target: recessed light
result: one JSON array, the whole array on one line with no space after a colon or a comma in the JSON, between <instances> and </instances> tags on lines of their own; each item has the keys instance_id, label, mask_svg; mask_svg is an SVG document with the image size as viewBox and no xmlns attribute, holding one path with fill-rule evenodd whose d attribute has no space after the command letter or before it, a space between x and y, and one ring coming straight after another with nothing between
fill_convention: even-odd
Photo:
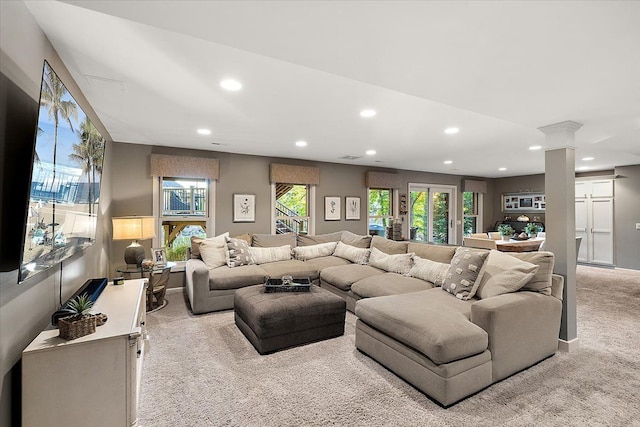
<instances>
[{"instance_id":1,"label":"recessed light","mask_svg":"<svg viewBox=\"0 0 640 427\"><path fill-rule=\"evenodd\" d=\"M210 135L212 130L204 128L199 128L201 129L197 129L197 133L201 135Z\"/></svg>"},{"instance_id":2,"label":"recessed light","mask_svg":"<svg viewBox=\"0 0 640 427\"><path fill-rule=\"evenodd\" d=\"M237 91L241 89L243 85L239 82L235 80L231 79L227 79L220 82L220 86L225 89L231 91Z\"/></svg>"},{"instance_id":3,"label":"recessed light","mask_svg":"<svg viewBox=\"0 0 640 427\"><path fill-rule=\"evenodd\" d=\"M369 109L365 109L360 112L360 116L366 118L374 117L377 114L375 110Z\"/></svg>"},{"instance_id":4,"label":"recessed light","mask_svg":"<svg viewBox=\"0 0 640 427\"><path fill-rule=\"evenodd\" d=\"M543 147L539 145L533 145L535 146L531 146L530 145L529 150L534 151L539 150Z\"/></svg>"},{"instance_id":5,"label":"recessed light","mask_svg":"<svg viewBox=\"0 0 640 427\"><path fill-rule=\"evenodd\" d=\"M451 160L445 160L443 163L448 165L453 163L453 161Z\"/></svg>"},{"instance_id":6,"label":"recessed light","mask_svg":"<svg viewBox=\"0 0 640 427\"><path fill-rule=\"evenodd\" d=\"M306 141L302 140L299 140L295 142L295 145L299 147L304 147L308 145Z\"/></svg>"},{"instance_id":7,"label":"recessed light","mask_svg":"<svg viewBox=\"0 0 640 427\"><path fill-rule=\"evenodd\" d=\"M594 160L594 157L585 157L581 159L584 161L590 161Z\"/></svg>"},{"instance_id":8,"label":"recessed light","mask_svg":"<svg viewBox=\"0 0 640 427\"><path fill-rule=\"evenodd\" d=\"M372 150L367 150L366 153L368 155L374 155L376 154L376 150L374 150L370 149Z\"/></svg>"},{"instance_id":9,"label":"recessed light","mask_svg":"<svg viewBox=\"0 0 640 427\"><path fill-rule=\"evenodd\" d=\"M451 127L444 130L446 131L443 131L447 134L457 134L459 131L459 129L455 127Z\"/></svg>"},{"instance_id":10,"label":"recessed light","mask_svg":"<svg viewBox=\"0 0 640 427\"><path fill-rule=\"evenodd\" d=\"M508 169L505 167L501 167L497 170L501 171L505 171Z\"/></svg>"}]
</instances>

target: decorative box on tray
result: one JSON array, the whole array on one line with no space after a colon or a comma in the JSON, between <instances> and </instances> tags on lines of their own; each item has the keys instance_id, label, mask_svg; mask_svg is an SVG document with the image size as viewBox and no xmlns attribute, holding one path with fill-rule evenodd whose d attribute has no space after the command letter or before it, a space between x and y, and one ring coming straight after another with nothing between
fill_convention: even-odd
<instances>
[{"instance_id":1,"label":"decorative box on tray","mask_svg":"<svg viewBox=\"0 0 640 427\"><path fill-rule=\"evenodd\" d=\"M309 292L311 285L311 281L308 277L302 278L287 278L286 276L283 278L265 278L265 293L282 292Z\"/></svg>"}]
</instances>

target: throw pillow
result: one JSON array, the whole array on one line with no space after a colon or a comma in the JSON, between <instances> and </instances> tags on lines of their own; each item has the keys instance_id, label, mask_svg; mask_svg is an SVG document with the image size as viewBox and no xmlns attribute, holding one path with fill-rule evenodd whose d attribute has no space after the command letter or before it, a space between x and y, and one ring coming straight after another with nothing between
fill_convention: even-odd
<instances>
[{"instance_id":1,"label":"throw pillow","mask_svg":"<svg viewBox=\"0 0 640 427\"><path fill-rule=\"evenodd\" d=\"M518 259L506 253L495 250L491 250L486 260L482 277L478 281L477 294L479 298L484 299L503 294L514 292L519 290L534 276L538 269L537 265L524 261Z\"/></svg>"},{"instance_id":2,"label":"throw pillow","mask_svg":"<svg viewBox=\"0 0 640 427\"><path fill-rule=\"evenodd\" d=\"M509 255L519 259L540 266L531 280L522 287L522 290L539 292L545 295L551 295L552 276L555 260L553 252L533 252L509 253Z\"/></svg>"},{"instance_id":3,"label":"throw pillow","mask_svg":"<svg viewBox=\"0 0 640 427\"><path fill-rule=\"evenodd\" d=\"M475 284L478 279L484 263L489 253L488 250L473 249L465 247L459 247L456 250L445 278L442 289L463 300L471 299L474 295L477 288Z\"/></svg>"},{"instance_id":4,"label":"throw pillow","mask_svg":"<svg viewBox=\"0 0 640 427\"><path fill-rule=\"evenodd\" d=\"M284 245L279 247L249 247L249 252L251 255L255 264L262 264L272 262L290 260L291 258L291 245Z\"/></svg>"},{"instance_id":5,"label":"throw pillow","mask_svg":"<svg viewBox=\"0 0 640 427\"><path fill-rule=\"evenodd\" d=\"M222 241L219 239L204 239L199 245L199 252L203 261L209 269L216 268L225 265L227 261L226 258L227 246L226 241Z\"/></svg>"},{"instance_id":6,"label":"throw pillow","mask_svg":"<svg viewBox=\"0 0 640 427\"><path fill-rule=\"evenodd\" d=\"M219 243L226 243L226 238L230 235L226 232L222 234L215 237L207 238L203 238L199 237L191 236L190 240L191 242L191 259L201 259L200 252L200 244L205 240L211 240L216 241Z\"/></svg>"},{"instance_id":7,"label":"throw pillow","mask_svg":"<svg viewBox=\"0 0 640 427\"><path fill-rule=\"evenodd\" d=\"M245 240L232 238L227 238L227 251L226 262L229 267L238 267L238 266L254 264L253 258L249 250L250 246L248 244Z\"/></svg>"},{"instance_id":8,"label":"throw pillow","mask_svg":"<svg viewBox=\"0 0 640 427\"><path fill-rule=\"evenodd\" d=\"M390 272L406 275L411 269L413 262L413 253L389 255L374 247L371 251L369 259L369 265Z\"/></svg>"},{"instance_id":9,"label":"throw pillow","mask_svg":"<svg viewBox=\"0 0 640 427\"><path fill-rule=\"evenodd\" d=\"M293 248L292 253L295 259L303 261L320 257L328 256L332 255L336 247L338 242L329 242L307 246L300 246Z\"/></svg>"},{"instance_id":10,"label":"throw pillow","mask_svg":"<svg viewBox=\"0 0 640 427\"><path fill-rule=\"evenodd\" d=\"M409 276L430 282L437 286L442 286L450 266L449 264L437 262L416 256L414 256L413 259L414 264L408 274Z\"/></svg>"},{"instance_id":11,"label":"throw pillow","mask_svg":"<svg viewBox=\"0 0 640 427\"><path fill-rule=\"evenodd\" d=\"M360 248L369 248L371 241L372 237L368 236L358 235L348 231L343 231L341 237L341 242L348 245Z\"/></svg>"},{"instance_id":12,"label":"throw pillow","mask_svg":"<svg viewBox=\"0 0 640 427\"><path fill-rule=\"evenodd\" d=\"M338 242L334 251L333 255L350 261L356 264L366 265L369 259L370 249L366 248L360 248L348 245L342 242Z\"/></svg>"}]
</instances>

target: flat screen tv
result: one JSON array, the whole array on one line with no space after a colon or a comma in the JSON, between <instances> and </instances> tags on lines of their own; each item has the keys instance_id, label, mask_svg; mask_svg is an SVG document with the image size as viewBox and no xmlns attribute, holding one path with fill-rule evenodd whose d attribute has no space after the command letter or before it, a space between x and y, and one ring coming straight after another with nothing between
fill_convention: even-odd
<instances>
[{"instance_id":1,"label":"flat screen tv","mask_svg":"<svg viewBox=\"0 0 640 427\"><path fill-rule=\"evenodd\" d=\"M24 224L22 255L20 268L19 281L23 281L31 276L47 269L89 246L95 242L98 207L105 145L105 141L46 60L43 67L42 80L28 200Z\"/></svg>"}]
</instances>

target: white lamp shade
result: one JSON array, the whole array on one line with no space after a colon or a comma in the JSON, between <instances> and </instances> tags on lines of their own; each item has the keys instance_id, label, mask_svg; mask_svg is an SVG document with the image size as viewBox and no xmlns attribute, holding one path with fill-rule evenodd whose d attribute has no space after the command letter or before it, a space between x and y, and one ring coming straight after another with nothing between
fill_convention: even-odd
<instances>
[{"instance_id":1,"label":"white lamp shade","mask_svg":"<svg viewBox=\"0 0 640 427\"><path fill-rule=\"evenodd\" d=\"M150 239L155 237L155 218L151 216L131 216L129 217L124 217L112 218L113 228L113 240L141 240Z\"/></svg>"}]
</instances>

